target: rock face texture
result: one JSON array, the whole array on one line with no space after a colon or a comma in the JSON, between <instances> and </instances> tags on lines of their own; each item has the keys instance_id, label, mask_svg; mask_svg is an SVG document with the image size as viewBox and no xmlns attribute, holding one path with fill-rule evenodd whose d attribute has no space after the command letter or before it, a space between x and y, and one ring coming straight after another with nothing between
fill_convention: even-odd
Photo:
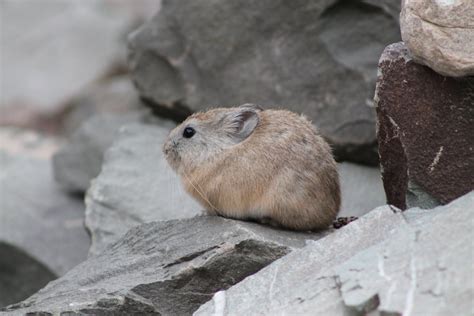
<instances>
[{"instance_id":1,"label":"rock face texture","mask_svg":"<svg viewBox=\"0 0 474 316\"><path fill-rule=\"evenodd\" d=\"M0 305L10 304L27 297L56 277L61 275L86 258L90 240L84 228L84 206L82 201L65 195L52 179L49 161L44 159L34 158L18 152L13 155L0 149L0 281Z\"/></svg>"},{"instance_id":2,"label":"rock face texture","mask_svg":"<svg viewBox=\"0 0 474 316\"><path fill-rule=\"evenodd\" d=\"M442 76L427 67L415 63L402 43L387 46L379 62L379 74L375 96L377 118L379 150L384 186L388 202L402 209L412 206L430 207L438 203L446 203L474 189L474 179L471 174L474 169L474 78L456 79Z\"/></svg>"},{"instance_id":3,"label":"rock face texture","mask_svg":"<svg viewBox=\"0 0 474 316\"><path fill-rule=\"evenodd\" d=\"M120 131L117 140L106 153L100 174L93 182L86 196L86 225L92 236L92 245L90 249L90 254L100 253L108 245L118 239L134 226L150 221L176 219L195 216L200 213L201 207L190 197L185 193L178 178L168 165L162 153L162 144L174 124L163 122L157 126L139 123L124 126Z\"/></svg>"},{"instance_id":4,"label":"rock face texture","mask_svg":"<svg viewBox=\"0 0 474 316\"><path fill-rule=\"evenodd\" d=\"M321 238L325 234L309 234L280 231L252 223L229 220L218 217L203 216L190 219L156 222L145 224L132 229L119 241L99 255L90 258L25 301L9 307L8 311L12 314L23 314L27 312L44 312L57 314L67 312L100 315L130 315L135 314L158 315L189 315L212 296L216 291L227 288L293 250L305 246L305 240Z\"/></svg>"},{"instance_id":5,"label":"rock face texture","mask_svg":"<svg viewBox=\"0 0 474 316\"><path fill-rule=\"evenodd\" d=\"M147 114L137 111L124 114L104 114L94 116L84 122L81 126L70 138L67 144L60 149L53 157L53 164L54 176L56 180L62 187L71 192L78 193L83 193L90 187L90 181L100 173L104 153L108 147L112 145L114 138L120 127L128 123L142 121Z\"/></svg>"},{"instance_id":6,"label":"rock face texture","mask_svg":"<svg viewBox=\"0 0 474 316\"><path fill-rule=\"evenodd\" d=\"M402 38L409 49L415 61L426 65L443 75L456 77L474 75L474 3L470 0L445 0L441 1L419 0L404 0L400 16L401 32Z\"/></svg>"},{"instance_id":7,"label":"rock face texture","mask_svg":"<svg viewBox=\"0 0 474 316\"><path fill-rule=\"evenodd\" d=\"M388 315L468 315L473 307L472 299L474 288L472 282L466 282L474 272L473 267L465 262L472 262L472 213L474 209L474 192L446 205L427 212L417 208L395 213L388 207L380 207L336 232L278 260L224 292L219 292L208 302L199 308L195 315L273 315L277 314L326 315L354 315L370 313Z\"/></svg>"},{"instance_id":8,"label":"rock face texture","mask_svg":"<svg viewBox=\"0 0 474 316\"><path fill-rule=\"evenodd\" d=\"M320 129L322 133L334 146L339 160L347 159L372 164L377 164L374 109L371 104L376 77L376 61L385 46L399 39L398 20L393 14L398 2L317 0L300 2L274 1L259 1L250 3L241 1L223 1L213 2L200 0L187 3L176 1L163 1L161 11L150 21L129 37L130 52L129 63L134 81L143 99L160 109L183 114L213 106L229 106L251 102L266 107L283 107L306 114Z\"/></svg>"}]
</instances>

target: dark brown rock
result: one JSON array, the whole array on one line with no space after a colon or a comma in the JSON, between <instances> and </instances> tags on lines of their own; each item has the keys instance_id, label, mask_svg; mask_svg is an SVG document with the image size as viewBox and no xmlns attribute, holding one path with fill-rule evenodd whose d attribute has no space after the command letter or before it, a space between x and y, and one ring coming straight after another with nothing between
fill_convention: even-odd
<instances>
[{"instance_id":1,"label":"dark brown rock","mask_svg":"<svg viewBox=\"0 0 474 316\"><path fill-rule=\"evenodd\" d=\"M474 166L474 76L457 79L440 75L429 68L418 64L413 61L403 43L397 43L387 46L380 59L375 101L377 113L377 129L383 180L388 202L404 210L408 206L426 206L434 201L444 204L474 189L474 178L472 174Z\"/></svg>"}]
</instances>

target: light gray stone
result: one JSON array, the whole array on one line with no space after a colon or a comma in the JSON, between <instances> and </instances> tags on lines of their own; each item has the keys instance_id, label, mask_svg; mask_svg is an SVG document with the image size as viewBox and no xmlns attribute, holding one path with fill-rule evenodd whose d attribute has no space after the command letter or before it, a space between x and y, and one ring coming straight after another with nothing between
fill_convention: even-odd
<instances>
[{"instance_id":1,"label":"light gray stone","mask_svg":"<svg viewBox=\"0 0 474 316\"><path fill-rule=\"evenodd\" d=\"M84 205L81 200L67 195L59 188L52 178L49 160L29 157L23 153L12 154L0 149L0 267L0 305L13 303L30 295L56 276L60 276L77 264L86 259L90 241L84 226Z\"/></svg>"},{"instance_id":2,"label":"light gray stone","mask_svg":"<svg viewBox=\"0 0 474 316\"><path fill-rule=\"evenodd\" d=\"M54 179L64 188L68 191L76 193L83 193L90 187L90 181L98 175L101 169L104 154L108 147L112 145L114 138L120 127L129 123L142 121L147 115L147 113L139 111L120 114L104 114L96 115L85 121L77 131L73 134L65 145L53 156L53 161ZM169 122L163 121L164 123L169 125Z\"/></svg>"},{"instance_id":3,"label":"light gray stone","mask_svg":"<svg viewBox=\"0 0 474 316\"><path fill-rule=\"evenodd\" d=\"M185 108L195 111L214 106L229 106L247 103L259 104L265 107L283 107L306 114L320 129L322 133L334 146L336 154L340 160L350 160L375 165L378 159L375 141L375 119L372 101L376 77L377 60L386 45L399 39L398 17L393 16L394 7L400 8L398 1L337 1L333 0L293 1L214 1L199 0L191 2L163 1L160 13L131 35L129 41L130 53L129 63L135 83L142 97L156 107L186 114Z\"/></svg>"},{"instance_id":4,"label":"light gray stone","mask_svg":"<svg viewBox=\"0 0 474 316\"><path fill-rule=\"evenodd\" d=\"M375 244L391 235L396 228L407 224L400 212L395 213L388 205L376 209L355 221L320 240L310 243L305 247L290 254L278 260L224 292L219 294L196 311L195 315L211 315L218 311L222 311L222 315L345 315L347 310L343 303L332 268L350 258L358 252Z\"/></svg>"},{"instance_id":5,"label":"light gray stone","mask_svg":"<svg viewBox=\"0 0 474 316\"><path fill-rule=\"evenodd\" d=\"M424 217L413 217L409 226L398 229L396 235L379 244L359 253L336 269L339 285L345 305L355 310L365 309L376 296L378 304L372 307L382 313L394 313L398 315L466 315L473 311L474 284L471 282L474 274L473 257L474 223L472 219L474 208L474 193L471 193L445 206L436 208L424 213ZM404 214L417 213L421 209L413 208L404 212Z\"/></svg>"},{"instance_id":6,"label":"light gray stone","mask_svg":"<svg viewBox=\"0 0 474 316\"><path fill-rule=\"evenodd\" d=\"M415 61L428 66L437 72L445 76L452 76L457 77L474 75L474 2L470 0L443 0L439 1L423 0L403 0L400 17L401 31L402 38L410 51Z\"/></svg>"},{"instance_id":7,"label":"light gray stone","mask_svg":"<svg viewBox=\"0 0 474 316\"><path fill-rule=\"evenodd\" d=\"M338 216L361 216L379 206L386 204L386 200L380 170L374 167L368 167L345 162L338 165L338 169L340 180L342 202L341 205L341 209Z\"/></svg>"},{"instance_id":8,"label":"light gray stone","mask_svg":"<svg viewBox=\"0 0 474 316\"><path fill-rule=\"evenodd\" d=\"M311 234L282 231L256 224L226 219L219 217L200 216L190 219L154 222L142 225L132 229L122 238L99 255L91 257L61 278L49 284L32 297L7 309L7 315L22 315L27 312L68 313L78 313L98 315L130 315L135 314L158 315L189 315L218 290L225 289L293 250L304 246L307 239L319 239L326 234Z\"/></svg>"},{"instance_id":9,"label":"light gray stone","mask_svg":"<svg viewBox=\"0 0 474 316\"><path fill-rule=\"evenodd\" d=\"M471 280L474 272L472 264L473 250L472 246L473 230L472 212L474 205L474 192L447 205L430 210L414 209L394 212L388 207L378 208L330 235L314 242L274 262L265 268L225 291L214 295L213 299L200 307L194 315L213 315L216 311L220 315L356 315L362 314L379 315L460 315L469 314L473 307L472 299L474 292Z\"/></svg>"},{"instance_id":10,"label":"light gray stone","mask_svg":"<svg viewBox=\"0 0 474 316\"><path fill-rule=\"evenodd\" d=\"M168 122L155 125L139 123L128 125L122 127L116 140L106 153L100 174L93 182L86 195L86 225L92 236L91 254L96 254L105 249L107 245L114 242L134 226L151 221L175 219L191 217L200 213L201 207L190 197L185 193L177 176L169 167L162 153L162 145L170 130L174 125Z\"/></svg>"}]
</instances>

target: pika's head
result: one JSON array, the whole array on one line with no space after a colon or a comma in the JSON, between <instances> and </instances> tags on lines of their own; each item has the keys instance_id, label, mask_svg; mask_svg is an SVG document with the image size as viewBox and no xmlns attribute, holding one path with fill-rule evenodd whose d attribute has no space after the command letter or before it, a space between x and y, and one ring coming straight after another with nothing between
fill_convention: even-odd
<instances>
[{"instance_id":1,"label":"pika's head","mask_svg":"<svg viewBox=\"0 0 474 316\"><path fill-rule=\"evenodd\" d=\"M163 151L168 162L173 169L179 174L192 171L204 163L216 158L220 154L232 147L242 142L250 136L258 125L260 108L252 104L246 104L239 107L229 108L217 108L204 112L196 113L187 118L184 122L171 131L166 141L163 146Z\"/></svg>"}]
</instances>

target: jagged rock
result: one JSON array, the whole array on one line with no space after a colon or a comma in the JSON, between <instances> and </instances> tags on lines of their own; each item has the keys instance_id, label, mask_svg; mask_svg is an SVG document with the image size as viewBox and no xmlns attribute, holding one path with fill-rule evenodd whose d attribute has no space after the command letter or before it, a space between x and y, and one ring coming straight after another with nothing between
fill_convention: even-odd
<instances>
[{"instance_id":1,"label":"jagged rock","mask_svg":"<svg viewBox=\"0 0 474 316\"><path fill-rule=\"evenodd\" d=\"M200 0L191 2L163 1L161 11L150 21L131 35L129 40L130 54L129 62L135 83L143 99L161 111L167 110L179 116L187 115L190 110L195 111L218 105L228 106L252 102L267 107L286 107L297 112L302 112L312 119L324 135L335 147L335 152L339 159L373 164L377 163L374 111L372 105L372 98L376 77L376 60L386 45L399 39L398 18L392 15L395 5L398 9L400 3L384 1L308 1L299 3L280 0L250 2L229 0L213 2Z\"/></svg>"},{"instance_id":2,"label":"jagged rock","mask_svg":"<svg viewBox=\"0 0 474 316\"><path fill-rule=\"evenodd\" d=\"M216 293L212 300L203 305L196 311L194 315L273 315L277 314L326 315L353 315L375 313L386 315L463 315L472 310L473 285L468 282L473 272L472 265L465 263L472 262L472 216L474 201L474 192L450 204L427 212L417 208L395 213L387 206L375 210L324 238L316 241L274 262L265 268L225 291Z\"/></svg>"},{"instance_id":3,"label":"jagged rock","mask_svg":"<svg viewBox=\"0 0 474 316\"><path fill-rule=\"evenodd\" d=\"M134 226L147 222L158 220L165 220L191 217L200 213L201 207L190 197L184 192L179 179L169 167L162 153L162 144L174 124L163 122L159 125L151 125L139 123L124 126L120 131L118 138L105 154L104 161L100 174L93 182L86 196L86 225L92 236L91 254L100 253L108 245L118 239Z\"/></svg>"},{"instance_id":4,"label":"jagged rock","mask_svg":"<svg viewBox=\"0 0 474 316\"><path fill-rule=\"evenodd\" d=\"M277 314L322 315L342 315L345 309L332 269L337 265L347 260L360 251L377 243L391 235L393 230L406 224L400 212L395 213L388 205L376 209L355 221L327 236L274 262L265 268L224 292L216 295L213 299L199 308L195 315L210 315L218 311L222 311L221 315L273 315Z\"/></svg>"},{"instance_id":5,"label":"jagged rock","mask_svg":"<svg viewBox=\"0 0 474 316\"><path fill-rule=\"evenodd\" d=\"M472 280L474 269L472 262L473 251L472 242L474 238L472 215L474 211L474 193L470 193L446 206L436 208L411 221L409 226L398 229L397 234L379 244L357 254L336 269L338 282L345 305L354 310L369 310L375 296L378 304L371 309L377 309L379 313L390 313L398 315L458 315L469 314L473 309L474 284L466 280ZM409 209L406 213L416 213L420 209Z\"/></svg>"},{"instance_id":6,"label":"jagged rock","mask_svg":"<svg viewBox=\"0 0 474 316\"><path fill-rule=\"evenodd\" d=\"M361 216L373 209L386 203L380 171L378 168L368 167L345 162L338 165L338 170L340 178L341 193L342 199L341 209L338 216Z\"/></svg>"},{"instance_id":7,"label":"jagged rock","mask_svg":"<svg viewBox=\"0 0 474 316\"><path fill-rule=\"evenodd\" d=\"M420 0L404 0L400 17L401 32L402 38L410 51L414 60L428 66L442 75L458 77L474 75L474 2L470 0L442 1Z\"/></svg>"},{"instance_id":8,"label":"jagged rock","mask_svg":"<svg viewBox=\"0 0 474 316\"><path fill-rule=\"evenodd\" d=\"M86 258L90 240L84 228L84 205L81 200L65 195L52 179L49 160L32 158L22 153L11 154L0 149L0 201L0 253L0 306L16 302L27 297L56 277L61 275Z\"/></svg>"},{"instance_id":9,"label":"jagged rock","mask_svg":"<svg viewBox=\"0 0 474 316\"><path fill-rule=\"evenodd\" d=\"M441 76L429 68L415 63L412 59L403 43L395 43L386 48L379 61L379 75L375 96L375 102L377 113L379 150L384 186L388 202L402 209L413 206L428 207L441 203L447 203L465 194L474 188L474 179L471 174L474 169L474 106L474 77L459 79Z\"/></svg>"},{"instance_id":10,"label":"jagged rock","mask_svg":"<svg viewBox=\"0 0 474 316\"><path fill-rule=\"evenodd\" d=\"M231 220L213 216L201 216L189 219L155 222L141 225L132 229L121 239L98 255L91 257L61 278L53 282L28 299L7 309L13 314L22 314L27 312L64 313L84 313L98 315L128 315L142 313L149 315L189 315L218 290L225 289L293 250L305 245L306 240L320 238L327 233L311 234L277 230L253 223Z\"/></svg>"},{"instance_id":11,"label":"jagged rock","mask_svg":"<svg viewBox=\"0 0 474 316\"><path fill-rule=\"evenodd\" d=\"M69 140L53 157L53 165L54 177L59 184L68 191L76 193L83 193L90 187L90 181L98 175L101 169L104 153L108 147L112 145L114 138L120 127L128 123L141 121L148 115L140 110L132 112L117 114L106 114L96 115L85 121L77 131L73 133ZM162 123L171 127L170 123L164 121Z\"/></svg>"}]
</instances>

